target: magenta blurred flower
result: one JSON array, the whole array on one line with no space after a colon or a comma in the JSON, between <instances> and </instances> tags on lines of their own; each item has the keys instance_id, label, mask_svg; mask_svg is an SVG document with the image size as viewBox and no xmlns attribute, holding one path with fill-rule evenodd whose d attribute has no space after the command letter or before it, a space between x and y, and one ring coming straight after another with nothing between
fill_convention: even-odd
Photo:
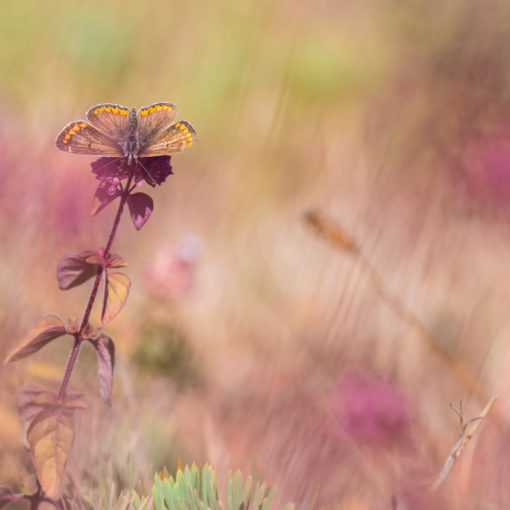
<instances>
[{"instance_id":1,"label":"magenta blurred flower","mask_svg":"<svg viewBox=\"0 0 510 510\"><path fill-rule=\"evenodd\" d=\"M407 438L410 424L409 408L405 397L390 381L380 377L370 377L356 372L347 375L337 390L333 398L330 409L333 426L336 432L345 432L357 441L384 447L394 443L400 443Z\"/></svg>"},{"instance_id":2,"label":"magenta blurred flower","mask_svg":"<svg viewBox=\"0 0 510 510\"><path fill-rule=\"evenodd\" d=\"M462 149L461 159L462 177L468 198L485 201L494 206L506 205L510 199L510 127L499 129L497 133L484 135L475 141L468 142Z\"/></svg>"},{"instance_id":3,"label":"magenta blurred flower","mask_svg":"<svg viewBox=\"0 0 510 510\"><path fill-rule=\"evenodd\" d=\"M199 261L202 249L202 243L198 237L191 235L187 235L182 238L176 248L164 248L160 250L150 262L144 273L144 285L150 295L160 298L167 299L178 299L188 296L192 290L195 280L196 269Z\"/></svg>"}]
</instances>

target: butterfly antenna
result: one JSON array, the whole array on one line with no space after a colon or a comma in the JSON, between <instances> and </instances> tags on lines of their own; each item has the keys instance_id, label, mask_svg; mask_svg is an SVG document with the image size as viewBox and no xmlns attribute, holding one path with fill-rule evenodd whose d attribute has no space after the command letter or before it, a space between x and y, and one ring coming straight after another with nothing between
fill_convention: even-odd
<instances>
[{"instance_id":1,"label":"butterfly antenna","mask_svg":"<svg viewBox=\"0 0 510 510\"><path fill-rule=\"evenodd\" d=\"M136 158L136 162L139 164L142 169L145 176L150 185L154 186L153 187L157 184L156 182L150 174L146 167L143 164L139 158Z\"/></svg>"}]
</instances>

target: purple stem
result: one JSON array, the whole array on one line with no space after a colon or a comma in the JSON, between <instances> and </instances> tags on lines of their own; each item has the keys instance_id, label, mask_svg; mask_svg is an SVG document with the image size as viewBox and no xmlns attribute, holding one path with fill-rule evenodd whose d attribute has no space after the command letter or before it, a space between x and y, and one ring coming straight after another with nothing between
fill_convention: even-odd
<instances>
[{"instance_id":1,"label":"purple stem","mask_svg":"<svg viewBox=\"0 0 510 510\"><path fill-rule=\"evenodd\" d=\"M83 339L82 335L87 325L99 288L100 283L104 268L100 266L97 269L95 280L84 312L82 318L80 326L76 334L74 335L75 339L74 344L69 357L64 375L58 394L58 400L62 400L66 393L67 387L77 359ZM129 188L133 177L133 173L131 173L125 186L108 240L105 247L103 257L106 259L113 243L121 218L125 203L129 195Z\"/></svg>"}]
</instances>

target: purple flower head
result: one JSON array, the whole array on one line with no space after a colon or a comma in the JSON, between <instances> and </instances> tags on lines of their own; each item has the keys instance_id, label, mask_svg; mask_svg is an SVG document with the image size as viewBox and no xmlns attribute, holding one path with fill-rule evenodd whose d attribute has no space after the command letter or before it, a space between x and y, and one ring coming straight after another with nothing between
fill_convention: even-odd
<instances>
[{"instance_id":1,"label":"purple flower head","mask_svg":"<svg viewBox=\"0 0 510 510\"><path fill-rule=\"evenodd\" d=\"M482 213L486 212L507 213L509 208L510 198L510 121L506 119L497 119L483 132L477 133L462 141L457 148L453 148L453 163L452 167L455 187L460 193L460 197L468 208Z\"/></svg>"},{"instance_id":2,"label":"purple flower head","mask_svg":"<svg viewBox=\"0 0 510 510\"><path fill-rule=\"evenodd\" d=\"M116 198L122 194L122 181L128 179L132 174L134 183L137 186L142 185L144 181L153 187L160 185L166 180L167 176L173 174L170 162L171 157L167 155L162 156L148 157L139 158L135 163L128 165L125 158L111 158L103 157L91 163L93 173L95 174L99 184L95 194L95 200L91 215L95 215ZM145 219L136 222L139 229L147 219L149 214L141 214ZM137 214L140 212L136 210L133 214ZM152 211L152 205L148 208ZM150 197L145 197L150 201ZM130 198L134 195L130 194Z\"/></svg>"},{"instance_id":3,"label":"purple flower head","mask_svg":"<svg viewBox=\"0 0 510 510\"><path fill-rule=\"evenodd\" d=\"M160 185L166 180L167 176L172 174L172 168L170 162L171 156L157 156L153 157L140 157L136 163L127 166L126 159L102 157L91 163L92 171L99 182L98 190L103 190L107 195L114 196L120 191L120 185L121 181L128 178L131 173L133 173L134 181L137 185L141 185L144 180L153 187L157 184Z\"/></svg>"},{"instance_id":4,"label":"purple flower head","mask_svg":"<svg viewBox=\"0 0 510 510\"><path fill-rule=\"evenodd\" d=\"M351 373L346 377L338 388L333 398L331 409L331 415L334 427L339 427L357 441L383 447L393 443L400 443L406 438L409 431L410 419L408 406L405 397L392 382L380 377L370 377L360 373Z\"/></svg>"}]
</instances>

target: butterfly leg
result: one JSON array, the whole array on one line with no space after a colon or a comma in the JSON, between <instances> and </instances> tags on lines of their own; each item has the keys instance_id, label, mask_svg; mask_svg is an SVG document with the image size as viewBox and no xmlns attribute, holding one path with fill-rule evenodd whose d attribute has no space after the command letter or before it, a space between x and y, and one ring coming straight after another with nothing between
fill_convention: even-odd
<instances>
[{"instance_id":1,"label":"butterfly leg","mask_svg":"<svg viewBox=\"0 0 510 510\"><path fill-rule=\"evenodd\" d=\"M141 168L146 179L149 184L154 187L156 184L155 180L152 177L145 166L142 163L140 159L136 156L134 156L136 162L140 167Z\"/></svg>"}]
</instances>

